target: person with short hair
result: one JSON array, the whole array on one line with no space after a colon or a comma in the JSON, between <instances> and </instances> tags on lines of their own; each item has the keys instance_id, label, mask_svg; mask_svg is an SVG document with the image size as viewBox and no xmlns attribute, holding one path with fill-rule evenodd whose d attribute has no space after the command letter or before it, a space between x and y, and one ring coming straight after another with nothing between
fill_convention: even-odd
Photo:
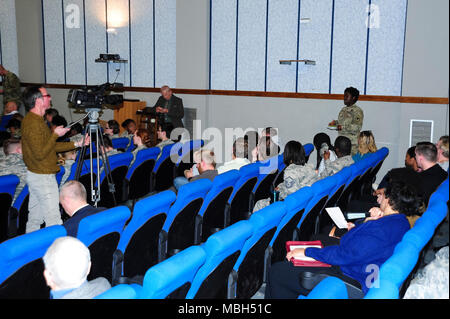
<instances>
[{"instance_id":1,"label":"person with short hair","mask_svg":"<svg viewBox=\"0 0 450 319\"><path fill-rule=\"evenodd\" d=\"M323 157L324 161L324 170L319 176L320 179L333 175L338 172L345 167L349 166L354 163L354 162L351 156L351 151L352 145L350 139L344 136L338 136L335 141L334 145L334 149L336 154L338 158L332 162L330 160L330 151L325 152Z\"/></svg>"},{"instance_id":2,"label":"person with short hair","mask_svg":"<svg viewBox=\"0 0 450 319\"><path fill-rule=\"evenodd\" d=\"M439 141L435 144L438 150L438 157L437 161L440 166L446 171L448 172L449 166L449 137L450 136L447 135L440 137Z\"/></svg>"},{"instance_id":3,"label":"person with short hair","mask_svg":"<svg viewBox=\"0 0 450 319\"><path fill-rule=\"evenodd\" d=\"M46 110L44 114L44 118L47 123L48 126L50 127L54 116L60 115L59 114L58 110L53 108L50 108Z\"/></svg>"},{"instance_id":4,"label":"person with short hair","mask_svg":"<svg viewBox=\"0 0 450 319\"><path fill-rule=\"evenodd\" d=\"M12 119L15 114L19 114L18 111L18 106L16 102L14 101L10 101L6 103L5 102L5 106L3 114L1 117L0 124L0 131L6 131L8 122Z\"/></svg>"},{"instance_id":5,"label":"person with short hair","mask_svg":"<svg viewBox=\"0 0 450 319\"><path fill-rule=\"evenodd\" d=\"M132 135L134 135L137 129L136 122L132 119L125 119L127 120L123 121L121 125L125 130L121 135L120 133L120 137L127 137L131 138Z\"/></svg>"},{"instance_id":6,"label":"person with short hair","mask_svg":"<svg viewBox=\"0 0 450 319\"><path fill-rule=\"evenodd\" d=\"M14 117L10 119L6 126L7 130L10 132L12 137L18 139L22 138L21 137L21 121Z\"/></svg>"},{"instance_id":7,"label":"person with short hair","mask_svg":"<svg viewBox=\"0 0 450 319\"><path fill-rule=\"evenodd\" d=\"M106 291L112 287L106 278L100 277L90 281L87 280L91 267L90 251L78 238L67 236L57 238L47 250L42 259L44 263L45 268L43 273L46 283L51 288L50 295L50 299L91 299Z\"/></svg>"},{"instance_id":8,"label":"person with short hair","mask_svg":"<svg viewBox=\"0 0 450 319\"><path fill-rule=\"evenodd\" d=\"M179 128L184 128L182 120L184 116L184 110L183 103L182 99L174 95L170 87L165 85L160 88L161 95L153 107L147 107L145 110L146 113L154 115L158 115L160 119L159 123L170 123L173 125L174 129Z\"/></svg>"},{"instance_id":9,"label":"person with short hair","mask_svg":"<svg viewBox=\"0 0 450 319\"><path fill-rule=\"evenodd\" d=\"M43 116L50 107L51 97L43 86L32 86L25 89L24 94L24 101L27 113L22 122L22 145L23 159L27 167L27 184L29 188L29 210L28 221L26 225L26 233L40 229L42 222L47 226L62 224L61 215L59 210L58 189L55 174L59 172L60 168L57 164L57 153L74 149L81 146L82 143L66 142L57 142L58 137L64 136L70 129L60 126L56 127L52 133L50 129L45 123ZM89 144L90 140L89 135L85 140L85 145Z\"/></svg>"},{"instance_id":10,"label":"person with short hair","mask_svg":"<svg viewBox=\"0 0 450 319\"><path fill-rule=\"evenodd\" d=\"M247 159L248 157L248 142L242 137L235 140L233 144L232 151L232 160L225 163L217 169L219 174L235 169L238 170L243 166L248 164L251 162Z\"/></svg>"},{"instance_id":11,"label":"person with short hair","mask_svg":"<svg viewBox=\"0 0 450 319\"><path fill-rule=\"evenodd\" d=\"M27 168L23 160L21 143L20 140L14 139L10 139L5 141L3 145L3 149L5 156L0 162L0 175L7 175L11 174L16 175L19 179L19 183L16 188L14 193L13 202L14 202L23 189L26 183Z\"/></svg>"},{"instance_id":12,"label":"person with short hair","mask_svg":"<svg viewBox=\"0 0 450 319\"><path fill-rule=\"evenodd\" d=\"M78 227L81 220L104 210L106 208L90 206L87 202L87 193L83 184L75 180L71 180L62 185L59 194L59 201L65 212L70 218L63 223L69 237L70 236L77 237Z\"/></svg>"},{"instance_id":13,"label":"person with short hair","mask_svg":"<svg viewBox=\"0 0 450 319\"><path fill-rule=\"evenodd\" d=\"M253 163L259 161L264 161L274 156L278 155L280 148L278 145L276 145L270 136L262 136L259 141L257 146L252 150L252 161Z\"/></svg>"},{"instance_id":14,"label":"person with short hair","mask_svg":"<svg viewBox=\"0 0 450 319\"><path fill-rule=\"evenodd\" d=\"M413 170L417 172L418 170L417 162L415 158L415 146L409 147L405 155L405 167L411 168Z\"/></svg>"},{"instance_id":15,"label":"person with short hair","mask_svg":"<svg viewBox=\"0 0 450 319\"><path fill-rule=\"evenodd\" d=\"M109 120L106 124L105 130L105 134L107 134L111 139L115 138L119 138L120 128L119 123L115 120Z\"/></svg>"},{"instance_id":16,"label":"person with short hair","mask_svg":"<svg viewBox=\"0 0 450 319\"><path fill-rule=\"evenodd\" d=\"M359 106L355 105L359 98L359 90L353 87L349 87L344 90L344 106L339 113L338 120L335 120L328 124L331 126L336 126L339 136L344 136L350 139L352 147L351 150L351 156L355 155L358 149L358 137L360 132L362 128L364 116L363 110Z\"/></svg>"}]
</instances>

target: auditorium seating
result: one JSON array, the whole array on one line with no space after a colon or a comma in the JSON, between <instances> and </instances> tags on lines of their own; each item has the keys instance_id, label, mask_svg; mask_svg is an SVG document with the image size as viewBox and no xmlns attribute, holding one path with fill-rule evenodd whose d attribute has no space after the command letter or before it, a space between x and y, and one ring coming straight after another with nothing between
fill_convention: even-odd
<instances>
[{"instance_id":1,"label":"auditorium seating","mask_svg":"<svg viewBox=\"0 0 450 319\"><path fill-rule=\"evenodd\" d=\"M130 140L128 138L124 137L118 137L120 138L115 138L111 139L112 145L114 149L125 150L127 149L128 144Z\"/></svg>"},{"instance_id":2,"label":"auditorium seating","mask_svg":"<svg viewBox=\"0 0 450 319\"><path fill-rule=\"evenodd\" d=\"M46 284L43 274L44 266L42 259L46 251L56 238L67 235L64 227L60 225L55 225L10 239L0 244L0 299L49 299L50 288Z\"/></svg>"},{"instance_id":3,"label":"auditorium seating","mask_svg":"<svg viewBox=\"0 0 450 319\"><path fill-rule=\"evenodd\" d=\"M266 279L267 272L273 262L284 260L286 252L285 241L305 238L316 230L322 223L317 224L318 217L323 215L323 207L338 205L342 197L350 194L352 182L368 171L372 173L385 160L387 149L381 149L367 160L363 159L333 175L315 183L310 187L305 187L290 195L283 201L274 203L250 216L250 195L261 175L261 163L255 163L220 175L213 181L201 180L184 185L176 196L171 190L156 194L137 201L132 210L133 214L124 206L115 207L83 219L79 226L78 236L90 249L92 256L92 267L89 279L102 276L117 286L106 292L98 299L119 298L250 298ZM379 284L382 290L371 289L365 298L399 298L399 293L412 270L423 249L433 234L434 230L447 213L448 180L432 195L427 212L420 218L398 246L389 262L381 267ZM327 278L313 290L308 298L345 298L344 292L339 290L342 284L335 280ZM190 239L172 239L184 244L171 244L170 234L172 226L189 234ZM170 155L173 145L168 145L153 169L154 173ZM231 204L238 204L237 197L242 209L239 216L231 215ZM221 210L226 201L228 208L224 214L217 214L214 221L206 216ZM23 245L30 238L28 234L17 237ZM2 252L0 256L0 268L3 274L5 259ZM171 256L165 256L165 246L177 253ZM14 204L20 205L24 198L23 194ZM168 177L171 186L173 179L173 165L172 175ZM137 281L127 280L140 275ZM138 282L142 285L124 283ZM328 283L330 288L323 288ZM407 265L402 269L399 265Z\"/></svg>"},{"instance_id":4,"label":"auditorium seating","mask_svg":"<svg viewBox=\"0 0 450 319\"><path fill-rule=\"evenodd\" d=\"M160 149L156 147L144 149L137 152L135 160L128 170L123 183L123 199L133 200L133 205L136 201L136 200L143 197L153 191L152 171L156 163L156 158L160 153Z\"/></svg>"},{"instance_id":5,"label":"auditorium seating","mask_svg":"<svg viewBox=\"0 0 450 319\"><path fill-rule=\"evenodd\" d=\"M195 234L195 223L196 217L203 203L204 198L212 186L212 182L207 179L198 179L200 180L193 181L180 187L176 200L171 207L169 211L161 233L160 251L162 256L172 255L194 244Z\"/></svg>"},{"instance_id":6,"label":"auditorium seating","mask_svg":"<svg viewBox=\"0 0 450 319\"><path fill-rule=\"evenodd\" d=\"M159 241L159 236L171 205L176 199L176 195L172 191L168 190L146 198L139 200L133 208L132 217L121 234L117 249L114 254L113 273L113 282L127 282L132 278L138 276L144 276L147 269L161 261L162 257L158 255ZM133 281L139 280L141 278L135 278Z\"/></svg>"},{"instance_id":7,"label":"auditorium seating","mask_svg":"<svg viewBox=\"0 0 450 319\"><path fill-rule=\"evenodd\" d=\"M225 227L225 208L229 198L240 175L237 170L231 170L216 176L212 184L211 188L206 195L195 222L195 236L194 243L199 244L206 241L210 235Z\"/></svg>"},{"instance_id":8,"label":"auditorium seating","mask_svg":"<svg viewBox=\"0 0 450 319\"><path fill-rule=\"evenodd\" d=\"M174 170L175 164L179 156L178 151L180 150L182 143L176 143L165 146L162 148L160 157L157 161L154 167L153 172L153 182L154 184L152 188L155 191L160 191L167 190L173 184L174 174Z\"/></svg>"},{"instance_id":9,"label":"auditorium seating","mask_svg":"<svg viewBox=\"0 0 450 319\"><path fill-rule=\"evenodd\" d=\"M191 286L186 296L186 299L214 299L218 298L223 299L227 299L228 285L228 278L238 258L246 240L252 235L252 225L247 221L240 221L211 236L210 236L206 242L200 246L206 251L206 259L204 263L199 269L193 278Z\"/></svg>"},{"instance_id":10,"label":"auditorium seating","mask_svg":"<svg viewBox=\"0 0 450 319\"><path fill-rule=\"evenodd\" d=\"M28 211L29 195L29 190L27 185L26 184L15 200L12 206L11 210L15 210L14 214L17 215L17 230L16 235L20 235L25 233L26 228L26 224L28 220L28 216L29 210Z\"/></svg>"},{"instance_id":11,"label":"auditorium seating","mask_svg":"<svg viewBox=\"0 0 450 319\"><path fill-rule=\"evenodd\" d=\"M129 219L131 214L128 208L124 206L118 206L84 218L80 222L78 228L77 238L85 244L89 248L91 256L91 270L88 279L89 281L98 277L104 277L111 283L112 277L113 255L119 242L121 233L124 228L125 222Z\"/></svg>"},{"instance_id":12,"label":"auditorium seating","mask_svg":"<svg viewBox=\"0 0 450 319\"><path fill-rule=\"evenodd\" d=\"M286 213L285 206L279 202L268 206L252 214L248 221L251 225L253 229L252 234L245 242L238 259L233 268L233 272L230 278L228 296L229 299L250 299L258 290L261 286L264 280L265 270L269 262L266 250L275 233L282 218Z\"/></svg>"},{"instance_id":13,"label":"auditorium seating","mask_svg":"<svg viewBox=\"0 0 450 319\"><path fill-rule=\"evenodd\" d=\"M10 228L10 222L12 219L10 214L12 213L10 209L12 204L13 199L16 188L20 181L16 175L5 175L0 177L0 243L8 238L8 231Z\"/></svg>"},{"instance_id":14,"label":"auditorium seating","mask_svg":"<svg viewBox=\"0 0 450 319\"><path fill-rule=\"evenodd\" d=\"M298 299L348 299L347 289L344 282L340 279L335 277L327 277L320 282L308 295L309 296L304 296L300 295Z\"/></svg>"},{"instance_id":15,"label":"auditorium seating","mask_svg":"<svg viewBox=\"0 0 450 319\"><path fill-rule=\"evenodd\" d=\"M255 204L259 200L270 197L273 191L273 185L274 181L278 174L278 156L275 156L265 161L260 163L260 170L257 181L252 191L250 207L252 211Z\"/></svg>"},{"instance_id":16,"label":"auditorium seating","mask_svg":"<svg viewBox=\"0 0 450 319\"><path fill-rule=\"evenodd\" d=\"M183 142L179 151L179 156L175 164L174 173L174 177L180 176L184 176L184 171L190 169L195 163L192 155L204 145L204 140L188 140L190 141Z\"/></svg>"}]
</instances>

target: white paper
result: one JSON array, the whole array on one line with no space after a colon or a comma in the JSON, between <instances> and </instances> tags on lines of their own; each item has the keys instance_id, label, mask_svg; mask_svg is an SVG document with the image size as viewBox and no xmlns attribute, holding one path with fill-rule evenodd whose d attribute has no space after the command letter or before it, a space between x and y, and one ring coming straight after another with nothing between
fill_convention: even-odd
<instances>
[{"instance_id":1,"label":"white paper","mask_svg":"<svg viewBox=\"0 0 450 319\"><path fill-rule=\"evenodd\" d=\"M329 215L332 219L335 224L336 224L338 228L343 229L347 229L347 222L342 212L339 207L328 207L330 208L326 208L326 210Z\"/></svg>"}]
</instances>

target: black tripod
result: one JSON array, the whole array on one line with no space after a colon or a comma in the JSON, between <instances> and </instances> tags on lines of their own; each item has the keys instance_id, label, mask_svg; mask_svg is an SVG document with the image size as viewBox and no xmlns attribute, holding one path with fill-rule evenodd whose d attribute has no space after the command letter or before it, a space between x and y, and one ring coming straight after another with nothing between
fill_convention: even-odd
<instances>
[{"instance_id":1,"label":"black tripod","mask_svg":"<svg viewBox=\"0 0 450 319\"><path fill-rule=\"evenodd\" d=\"M115 186L113 182L110 166L107 154L106 155L104 142L100 127L98 123L99 113L101 109L97 108L86 109L89 119L86 129L86 133L84 136L82 146L78 160L75 178L77 181L79 180L86 153L87 146L85 144L86 134L90 137L89 149L90 171L90 187L92 204L93 202L96 207L101 197L100 191L101 187L100 180L100 158L101 158L108 184L109 192L111 192L115 207L117 204L115 196ZM94 184L93 163L93 140L95 143L97 155L96 157L97 177L97 185Z\"/></svg>"}]
</instances>

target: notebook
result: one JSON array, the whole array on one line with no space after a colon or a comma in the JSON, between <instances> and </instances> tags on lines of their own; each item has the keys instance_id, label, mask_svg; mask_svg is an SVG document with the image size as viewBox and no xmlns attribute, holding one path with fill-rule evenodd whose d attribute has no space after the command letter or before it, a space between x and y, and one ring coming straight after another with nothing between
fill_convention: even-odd
<instances>
[{"instance_id":1,"label":"notebook","mask_svg":"<svg viewBox=\"0 0 450 319\"><path fill-rule=\"evenodd\" d=\"M301 258L291 258L290 262L292 262L294 266L309 267L331 267L331 265L318 261L310 257L305 256ZM319 248L323 248L321 241L287 241L286 244L286 248L287 252L288 252L297 248L312 248L310 247Z\"/></svg>"}]
</instances>

